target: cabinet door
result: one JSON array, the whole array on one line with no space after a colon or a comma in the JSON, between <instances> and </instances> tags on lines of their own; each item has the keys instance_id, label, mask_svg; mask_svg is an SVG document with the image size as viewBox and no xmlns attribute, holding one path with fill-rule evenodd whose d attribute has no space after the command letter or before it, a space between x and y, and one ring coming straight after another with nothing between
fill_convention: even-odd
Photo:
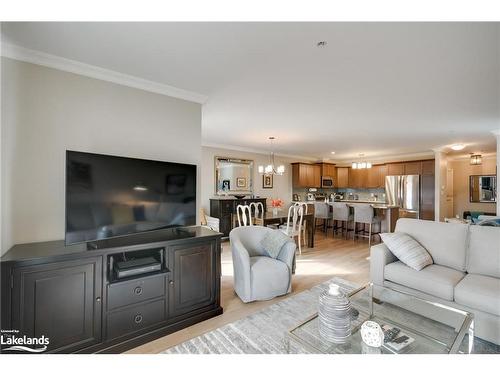
<instances>
[{"instance_id":1,"label":"cabinet door","mask_svg":"<svg viewBox=\"0 0 500 375\"><path fill-rule=\"evenodd\" d=\"M39 337L43 335L49 339L48 351L55 352L70 352L100 342L101 338L101 322L102 260L101 257L23 267L14 269L13 302L13 328L18 329L21 334L31 337Z\"/></svg>"},{"instance_id":2,"label":"cabinet door","mask_svg":"<svg viewBox=\"0 0 500 375\"><path fill-rule=\"evenodd\" d=\"M404 169L404 163L390 163L392 164L388 164L388 172L387 174L391 176L396 175L403 175L405 174Z\"/></svg>"},{"instance_id":3,"label":"cabinet door","mask_svg":"<svg viewBox=\"0 0 500 375\"><path fill-rule=\"evenodd\" d=\"M217 275L216 260L217 256L216 241L212 242L195 245L180 245L169 248L171 258L169 263L172 271L172 278L169 284L171 289L169 295L170 300L169 307L169 316L172 317L203 307L214 304L216 300L216 285L219 275Z\"/></svg>"},{"instance_id":4,"label":"cabinet door","mask_svg":"<svg viewBox=\"0 0 500 375\"><path fill-rule=\"evenodd\" d=\"M380 174L381 166L377 165L375 165L367 171L368 175L366 187L369 188L375 188L379 187L380 181Z\"/></svg>"},{"instance_id":5,"label":"cabinet door","mask_svg":"<svg viewBox=\"0 0 500 375\"><path fill-rule=\"evenodd\" d=\"M312 187L320 188L321 186L321 166L319 165L313 165L311 166L313 178L312 185L313 183Z\"/></svg>"},{"instance_id":6,"label":"cabinet door","mask_svg":"<svg viewBox=\"0 0 500 375\"><path fill-rule=\"evenodd\" d=\"M380 165L379 168L379 180L378 187L381 188L385 188L385 183L386 177L388 174L388 169L387 165Z\"/></svg>"},{"instance_id":7,"label":"cabinet door","mask_svg":"<svg viewBox=\"0 0 500 375\"><path fill-rule=\"evenodd\" d=\"M349 184L349 172L350 168L344 167L341 167L337 168L337 183L335 187L342 188L347 188Z\"/></svg>"},{"instance_id":8,"label":"cabinet door","mask_svg":"<svg viewBox=\"0 0 500 375\"><path fill-rule=\"evenodd\" d=\"M417 162L409 162L405 163L405 174L408 175L418 175L422 174L422 163L419 161L415 161Z\"/></svg>"},{"instance_id":9,"label":"cabinet door","mask_svg":"<svg viewBox=\"0 0 500 375\"><path fill-rule=\"evenodd\" d=\"M435 173L435 161L433 160L427 160L422 162L422 174L425 175L434 175Z\"/></svg>"},{"instance_id":10,"label":"cabinet door","mask_svg":"<svg viewBox=\"0 0 500 375\"><path fill-rule=\"evenodd\" d=\"M349 183L349 187L356 188L365 188L368 182L367 180L368 174L368 170L366 169L350 169Z\"/></svg>"}]
</instances>

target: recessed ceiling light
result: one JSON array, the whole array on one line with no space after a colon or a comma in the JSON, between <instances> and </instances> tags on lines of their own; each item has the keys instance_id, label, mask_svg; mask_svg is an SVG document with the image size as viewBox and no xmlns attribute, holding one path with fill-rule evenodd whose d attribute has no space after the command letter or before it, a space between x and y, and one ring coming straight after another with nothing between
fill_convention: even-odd
<instances>
[{"instance_id":1,"label":"recessed ceiling light","mask_svg":"<svg viewBox=\"0 0 500 375\"><path fill-rule=\"evenodd\" d=\"M321 48L326 47L327 43L327 41L320 41L316 43L317 47Z\"/></svg>"},{"instance_id":2,"label":"recessed ceiling light","mask_svg":"<svg viewBox=\"0 0 500 375\"><path fill-rule=\"evenodd\" d=\"M335 153L335 151L332 151L331 154L334 155Z\"/></svg>"},{"instance_id":3,"label":"recessed ceiling light","mask_svg":"<svg viewBox=\"0 0 500 375\"><path fill-rule=\"evenodd\" d=\"M451 146L451 149L456 150L454 151L459 151L465 148L465 145L463 144L455 144Z\"/></svg>"}]
</instances>

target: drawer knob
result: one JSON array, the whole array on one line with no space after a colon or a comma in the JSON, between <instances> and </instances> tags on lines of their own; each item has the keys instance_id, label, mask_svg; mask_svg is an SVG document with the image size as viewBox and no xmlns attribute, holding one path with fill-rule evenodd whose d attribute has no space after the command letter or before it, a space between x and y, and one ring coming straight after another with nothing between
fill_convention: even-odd
<instances>
[{"instance_id":1,"label":"drawer knob","mask_svg":"<svg viewBox=\"0 0 500 375\"><path fill-rule=\"evenodd\" d=\"M141 295L143 291L142 287L139 286L134 289L134 294L139 295Z\"/></svg>"},{"instance_id":2,"label":"drawer knob","mask_svg":"<svg viewBox=\"0 0 500 375\"><path fill-rule=\"evenodd\" d=\"M96 297L96 302L101 302L101 297Z\"/></svg>"},{"instance_id":3,"label":"drawer knob","mask_svg":"<svg viewBox=\"0 0 500 375\"><path fill-rule=\"evenodd\" d=\"M134 317L134 321L136 324L140 324L142 322L143 318L144 317L140 314L138 314Z\"/></svg>"},{"instance_id":4,"label":"drawer knob","mask_svg":"<svg viewBox=\"0 0 500 375\"><path fill-rule=\"evenodd\" d=\"M172 280L169 281L170 286L173 286L174 285L174 281Z\"/></svg>"}]
</instances>

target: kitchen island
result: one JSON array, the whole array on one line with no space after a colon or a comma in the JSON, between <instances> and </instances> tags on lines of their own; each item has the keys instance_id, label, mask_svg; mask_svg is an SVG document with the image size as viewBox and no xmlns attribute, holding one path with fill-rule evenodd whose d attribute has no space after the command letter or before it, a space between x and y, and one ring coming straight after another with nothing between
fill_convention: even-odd
<instances>
[{"instance_id":1,"label":"kitchen island","mask_svg":"<svg viewBox=\"0 0 500 375\"><path fill-rule=\"evenodd\" d=\"M354 209L355 205L365 204L369 204L373 207L375 211L375 215L381 217L381 225L380 232L384 233L387 232L394 232L397 221L399 217L399 206L389 205L385 203L374 201L365 201L351 200L347 201L338 201L344 203L345 203Z\"/></svg>"}]
</instances>

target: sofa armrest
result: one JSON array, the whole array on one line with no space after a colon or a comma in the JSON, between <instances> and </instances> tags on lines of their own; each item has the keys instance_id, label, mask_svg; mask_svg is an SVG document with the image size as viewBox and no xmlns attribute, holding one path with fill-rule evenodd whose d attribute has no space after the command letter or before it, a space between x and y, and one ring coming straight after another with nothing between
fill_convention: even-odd
<instances>
[{"instance_id":1,"label":"sofa armrest","mask_svg":"<svg viewBox=\"0 0 500 375\"><path fill-rule=\"evenodd\" d=\"M395 261L399 259L393 255L393 254L387 247L384 243L382 243L371 247L370 252L370 273L371 281L376 285L382 286L384 281L384 269L386 265Z\"/></svg>"},{"instance_id":2,"label":"sofa armrest","mask_svg":"<svg viewBox=\"0 0 500 375\"><path fill-rule=\"evenodd\" d=\"M285 263L288 267L290 271L290 275L292 273L293 265L293 261L297 247L294 241L288 241L283 245L277 258L279 260Z\"/></svg>"}]
</instances>

